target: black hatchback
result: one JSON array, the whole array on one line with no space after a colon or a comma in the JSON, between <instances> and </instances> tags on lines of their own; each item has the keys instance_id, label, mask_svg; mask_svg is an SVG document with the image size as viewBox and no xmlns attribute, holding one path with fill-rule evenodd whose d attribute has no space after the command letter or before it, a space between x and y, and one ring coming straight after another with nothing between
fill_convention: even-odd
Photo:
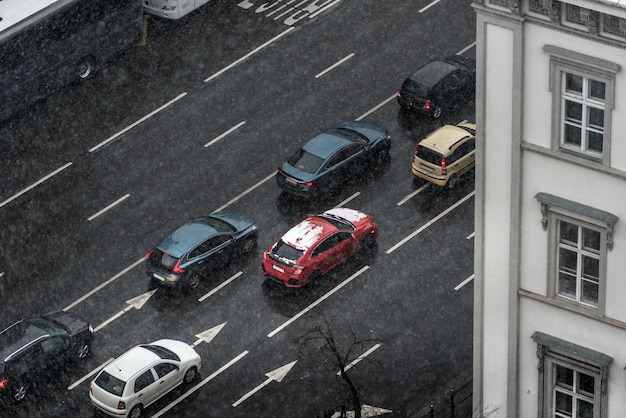
<instances>
[{"instance_id":1,"label":"black hatchback","mask_svg":"<svg viewBox=\"0 0 626 418\"><path fill-rule=\"evenodd\" d=\"M85 358L89 355L93 338L93 330L89 323L74 313L60 311L50 313L40 317L23 320L11 325L0 333L0 395L5 399L9 398L15 401L21 401L25 398L30 387L36 382L45 377L45 372L50 372L56 366L64 366L73 360Z\"/></svg>"},{"instance_id":2,"label":"black hatchback","mask_svg":"<svg viewBox=\"0 0 626 418\"><path fill-rule=\"evenodd\" d=\"M397 101L404 110L426 114L435 120L445 112L471 100L475 94L475 60L455 55L441 60L431 61L420 68L404 81L397 95Z\"/></svg>"}]
</instances>

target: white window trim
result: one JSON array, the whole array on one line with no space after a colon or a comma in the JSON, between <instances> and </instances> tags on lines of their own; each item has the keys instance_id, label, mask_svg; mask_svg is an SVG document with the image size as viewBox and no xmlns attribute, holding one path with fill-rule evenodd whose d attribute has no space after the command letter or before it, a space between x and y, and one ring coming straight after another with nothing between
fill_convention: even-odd
<instances>
[{"instance_id":1,"label":"white window trim","mask_svg":"<svg viewBox=\"0 0 626 418\"><path fill-rule=\"evenodd\" d=\"M615 77L621 68L619 64L593 57L552 45L544 45L543 50L550 58L549 90L552 94L552 119L551 148L556 151L568 152L595 161L599 162L605 166L610 166L611 132L612 111L614 107L615 93ZM601 157L596 157L592 154L572 150L561 145L561 140L563 133L563 84L564 72L600 81L605 83L604 119L603 151Z\"/></svg>"}]
</instances>

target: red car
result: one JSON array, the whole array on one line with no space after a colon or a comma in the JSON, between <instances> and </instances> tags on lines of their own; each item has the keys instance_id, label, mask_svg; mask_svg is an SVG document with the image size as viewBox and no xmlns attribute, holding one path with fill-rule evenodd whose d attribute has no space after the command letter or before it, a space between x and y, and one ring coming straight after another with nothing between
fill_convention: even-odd
<instances>
[{"instance_id":1,"label":"red car","mask_svg":"<svg viewBox=\"0 0 626 418\"><path fill-rule=\"evenodd\" d=\"M263 254L262 267L262 274L290 288L300 288L324 275L356 253L362 248L375 247L378 234L378 227L371 217L357 210L345 208L335 208L318 215L312 215L292 228Z\"/></svg>"}]
</instances>

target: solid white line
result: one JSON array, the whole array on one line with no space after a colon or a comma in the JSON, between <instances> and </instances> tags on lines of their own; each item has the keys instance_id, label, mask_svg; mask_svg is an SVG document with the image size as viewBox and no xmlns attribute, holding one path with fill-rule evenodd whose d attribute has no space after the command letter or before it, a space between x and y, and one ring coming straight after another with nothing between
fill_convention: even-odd
<instances>
[{"instance_id":1,"label":"solid white line","mask_svg":"<svg viewBox=\"0 0 626 418\"><path fill-rule=\"evenodd\" d=\"M465 238L468 240L473 239L475 235L475 232L473 232Z\"/></svg>"},{"instance_id":2,"label":"solid white line","mask_svg":"<svg viewBox=\"0 0 626 418\"><path fill-rule=\"evenodd\" d=\"M113 322L119 318L123 315L129 311L125 308L106 320L104 322L97 326L93 328L93 333L95 333L109 324Z\"/></svg>"},{"instance_id":3,"label":"solid white line","mask_svg":"<svg viewBox=\"0 0 626 418\"><path fill-rule=\"evenodd\" d=\"M246 121L241 121L241 122L234 126L217 137L204 145L205 148L210 146L224 137L228 135L246 123Z\"/></svg>"},{"instance_id":4,"label":"solid white line","mask_svg":"<svg viewBox=\"0 0 626 418\"><path fill-rule=\"evenodd\" d=\"M462 204L474 195L476 191L473 191L467 195L463 198L445 210L418 229L392 247L386 251L387 255L391 253L414 237L433 224L439 220L444 216Z\"/></svg>"},{"instance_id":5,"label":"solid white line","mask_svg":"<svg viewBox=\"0 0 626 418\"><path fill-rule=\"evenodd\" d=\"M424 12L425 11L439 2L441 0L435 0L429 4L418 11L420 13Z\"/></svg>"},{"instance_id":6,"label":"solid white line","mask_svg":"<svg viewBox=\"0 0 626 418\"><path fill-rule=\"evenodd\" d=\"M422 186L418 189L406 196L402 200L397 203L397 206L400 206L405 203L418 194L430 186L430 183L426 183L426 184Z\"/></svg>"},{"instance_id":7,"label":"solid white line","mask_svg":"<svg viewBox=\"0 0 626 418\"><path fill-rule=\"evenodd\" d=\"M368 269L369 269L369 265L365 265L365 266L345 280L341 283L311 304L303 310L277 328L273 331L268 334L269 339L305 314L326 299L350 282L361 274Z\"/></svg>"},{"instance_id":8,"label":"solid white line","mask_svg":"<svg viewBox=\"0 0 626 418\"><path fill-rule=\"evenodd\" d=\"M355 192L355 193L334 207L342 207L347 203L359 196L362 193L358 192Z\"/></svg>"},{"instance_id":9,"label":"solid white line","mask_svg":"<svg viewBox=\"0 0 626 418\"><path fill-rule=\"evenodd\" d=\"M317 11L313 13L309 16L309 18L313 18L319 14L323 12L329 8L340 2L342 0L335 0L335 1L329 4Z\"/></svg>"},{"instance_id":10,"label":"solid white line","mask_svg":"<svg viewBox=\"0 0 626 418\"><path fill-rule=\"evenodd\" d=\"M344 371L346 371L350 369L370 354L376 350L382 345L380 344L375 344L375 345L365 352L360 356L354 360L349 364L345 367ZM340 376L341 372L342 371L338 371L336 376Z\"/></svg>"},{"instance_id":11,"label":"solid white line","mask_svg":"<svg viewBox=\"0 0 626 418\"><path fill-rule=\"evenodd\" d=\"M145 260L145 257L143 257L138 260L106 281L83 296L63 309L63 311L67 311L79 304L92 295L108 285L126 273L134 268Z\"/></svg>"},{"instance_id":12,"label":"solid white line","mask_svg":"<svg viewBox=\"0 0 626 418\"><path fill-rule=\"evenodd\" d=\"M470 276L454 288L455 291L457 291L467 284L468 283L474 279L474 274L473 274Z\"/></svg>"},{"instance_id":13,"label":"solid white line","mask_svg":"<svg viewBox=\"0 0 626 418\"><path fill-rule=\"evenodd\" d=\"M270 179L276 175L276 172L273 172L273 173L262 180L258 182L245 191L217 209L213 212L219 212L249 193Z\"/></svg>"},{"instance_id":14,"label":"solid white line","mask_svg":"<svg viewBox=\"0 0 626 418\"><path fill-rule=\"evenodd\" d=\"M204 80L205 83L210 81L230 69L237 65L241 62L253 55L257 52L274 42L291 31L295 29L294 27L290 27L275 37L271 39L242 57L212 75Z\"/></svg>"},{"instance_id":15,"label":"solid white line","mask_svg":"<svg viewBox=\"0 0 626 418\"><path fill-rule=\"evenodd\" d=\"M98 372L105 367L114 360L114 358L110 358L102 364L69 386L68 385L67 390L72 390L86 380Z\"/></svg>"},{"instance_id":16,"label":"solid white line","mask_svg":"<svg viewBox=\"0 0 626 418\"><path fill-rule=\"evenodd\" d=\"M455 54L457 55L461 55L476 45L476 42L474 42L472 43L460 51Z\"/></svg>"},{"instance_id":17,"label":"solid white line","mask_svg":"<svg viewBox=\"0 0 626 418\"><path fill-rule=\"evenodd\" d=\"M230 283L243 274L243 272L239 271L221 284L204 295L198 299L198 302L202 302L211 296Z\"/></svg>"},{"instance_id":18,"label":"solid white line","mask_svg":"<svg viewBox=\"0 0 626 418\"><path fill-rule=\"evenodd\" d=\"M99 144L89 149L89 152L92 153L111 142L130 130L161 111L182 98L188 94L184 92L152 112L138 120L132 124L115 134L111 136Z\"/></svg>"},{"instance_id":19,"label":"solid white line","mask_svg":"<svg viewBox=\"0 0 626 418\"><path fill-rule=\"evenodd\" d=\"M88 218L89 221L91 221L102 214L109 210L129 197L130 197L130 194L126 194L117 200L101 210Z\"/></svg>"},{"instance_id":20,"label":"solid white line","mask_svg":"<svg viewBox=\"0 0 626 418\"><path fill-rule=\"evenodd\" d=\"M249 353L248 351L244 351L232 360L226 364L209 376L186 392L174 401L158 412L154 415L152 415L152 418L157 418L163 415L170 410L179 403L199 389L211 380L213 379L223 372Z\"/></svg>"},{"instance_id":21,"label":"solid white line","mask_svg":"<svg viewBox=\"0 0 626 418\"><path fill-rule=\"evenodd\" d=\"M15 194L0 204L0 207L2 207L26 193L45 181L72 165L72 161L64 165L56 170L45 176L36 182L19 192Z\"/></svg>"},{"instance_id":22,"label":"solid white line","mask_svg":"<svg viewBox=\"0 0 626 418\"><path fill-rule=\"evenodd\" d=\"M366 117L370 114L374 112L392 100L396 98L397 94L396 92L395 94L386 99L382 102L354 120L359 121Z\"/></svg>"},{"instance_id":23,"label":"solid white line","mask_svg":"<svg viewBox=\"0 0 626 418\"><path fill-rule=\"evenodd\" d=\"M350 53L349 55L343 58L334 64L322 71L316 75L315 74L315 78L319 78L330 71L343 63L354 56L356 54L354 53Z\"/></svg>"}]
</instances>

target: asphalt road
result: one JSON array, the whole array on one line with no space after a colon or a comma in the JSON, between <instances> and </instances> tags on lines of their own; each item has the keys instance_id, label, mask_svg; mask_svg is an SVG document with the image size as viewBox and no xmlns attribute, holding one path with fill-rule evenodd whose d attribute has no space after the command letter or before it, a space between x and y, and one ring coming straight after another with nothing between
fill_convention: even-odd
<instances>
[{"instance_id":1,"label":"asphalt road","mask_svg":"<svg viewBox=\"0 0 626 418\"><path fill-rule=\"evenodd\" d=\"M394 96L403 79L428 60L454 54L473 55L475 16L469 2L341 0L319 14L311 13L325 1L263 3L216 0L176 23L148 17L145 41L113 61L90 82L69 87L0 126L0 157L4 171L0 179L0 326L51 310L67 309L79 313L98 328L91 358L34 389L26 403L8 409L0 415L40 417L91 416L92 408L88 398L89 372L137 344L167 337L197 343L199 333L212 329L217 333L210 343L201 342L196 346L204 361L197 386L182 388L148 408L147 416L190 417L306 417L344 402L349 392L318 343L297 344L297 338L326 321L357 342L353 352L366 357L349 371L366 404L391 411L387 416L409 417L459 383L472 364L472 292L473 254L473 183L470 177L453 190L442 192L412 179L409 162L417 140L442 124L474 119L472 102L434 121L421 118L407 119L400 114ZM253 215L260 229L257 254L233 263L201 284L194 295L178 296L160 289L138 309L126 302L149 291L142 260L148 250L185 220L223 208ZM322 286L289 292L265 282L260 272L260 253L287 229L307 215L338 205L356 208L372 215L381 228L377 254L356 258L329 275ZM323 201L306 202L281 195L273 177L277 165L321 129L357 118L380 123L390 131L392 140L391 163ZM281 381L268 381L267 374L286 365L293 365Z\"/></svg>"}]
</instances>

